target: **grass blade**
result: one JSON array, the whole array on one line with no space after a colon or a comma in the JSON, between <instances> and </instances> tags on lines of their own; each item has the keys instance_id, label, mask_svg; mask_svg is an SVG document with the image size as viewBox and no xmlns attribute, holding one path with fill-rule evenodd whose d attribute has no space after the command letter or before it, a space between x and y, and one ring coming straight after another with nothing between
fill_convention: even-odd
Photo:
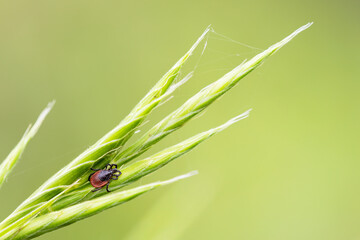
<instances>
[{"instance_id":1,"label":"grass blade","mask_svg":"<svg viewBox=\"0 0 360 240\"><path fill-rule=\"evenodd\" d=\"M14 239L30 239L50 231L52 231L75 222L91 216L112 207L119 205L132 199L142 194L161 186L167 185L192 176L198 172L190 172L190 173L173 178L169 180L156 182L120 192L114 192L93 200L88 201L57 211L43 215L35 219L25 226Z\"/></svg>"},{"instance_id":2,"label":"grass blade","mask_svg":"<svg viewBox=\"0 0 360 240\"><path fill-rule=\"evenodd\" d=\"M5 160L1 163L0 168L0 188L10 173L13 169L15 165L20 158L30 140L34 137L41 125L52 108L56 102L52 101L48 105L41 113L33 126L30 125L22 138L12 151L10 153Z\"/></svg>"},{"instance_id":3,"label":"grass blade","mask_svg":"<svg viewBox=\"0 0 360 240\"><path fill-rule=\"evenodd\" d=\"M138 140L132 145L118 154L116 158L113 162L121 165L126 163L145 152L153 145L169 134L175 131L195 116L201 112L212 103L221 96L233 87L243 78L261 64L265 59L273 54L286 44L298 34L311 26L312 22L301 27L279 42L269 47L268 49L257 55L248 61L238 66L215 82L209 85L192 97L176 110L170 114L148 131Z\"/></svg>"},{"instance_id":4,"label":"grass blade","mask_svg":"<svg viewBox=\"0 0 360 240\"><path fill-rule=\"evenodd\" d=\"M30 212L30 213L19 219L5 228L0 230L0 237L3 239L13 239L21 229L25 226L30 223L31 219L33 219L43 210L49 207L58 199L64 194L69 191L75 186L76 186L77 182L75 182L75 183L67 187L60 193L48 201L42 204L35 209Z\"/></svg>"},{"instance_id":5,"label":"grass blade","mask_svg":"<svg viewBox=\"0 0 360 240\"><path fill-rule=\"evenodd\" d=\"M138 161L129 165L121 169L122 175L118 180L111 183L110 189L115 190L119 189L151 173L164 166L173 160L192 150L201 143L212 136L220 132L235 123L249 116L250 109L237 117L231 119L222 125L196 135L173 146L165 149L143 160ZM69 194L52 206L52 210L58 210L77 202L82 201L85 199L93 199L107 192L101 191L94 193L90 191L94 188L89 184L86 185L75 192Z\"/></svg>"}]
</instances>

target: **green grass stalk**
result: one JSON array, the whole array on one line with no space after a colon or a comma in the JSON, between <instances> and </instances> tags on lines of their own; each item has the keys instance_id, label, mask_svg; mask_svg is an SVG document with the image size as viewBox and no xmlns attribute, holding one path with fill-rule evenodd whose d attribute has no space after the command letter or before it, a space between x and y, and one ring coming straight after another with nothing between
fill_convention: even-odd
<instances>
[{"instance_id":1,"label":"green grass stalk","mask_svg":"<svg viewBox=\"0 0 360 240\"><path fill-rule=\"evenodd\" d=\"M177 158L188 152L210 137L228 127L234 123L248 116L249 111L232 119L220 126L198 134L175 145L165 149L147 158L132 163L129 161L139 156L159 141L182 126L213 103L217 99L223 95L248 74L263 63L265 59L273 54L286 44L299 33L311 26L311 23L303 26L285 38L254 57L238 66L218 80L203 89L192 97L176 110L163 119L127 148L123 150L123 146L149 114L162 102L168 98L173 91L186 81L190 75L181 81L176 82L180 69L208 32L209 27L185 55L170 69L150 91L135 107L125 119L117 126L43 184L11 214L0 225L0 239L29 239L72 223L100 212L106 209L122 203L159 186L174 182L177 178L167 181L150 184L120 192L119 189L157 170ZM93 187L87 181L91 167L100 168L111 162L120 164L122 173L119 179L111 184L112 192L105 195L105 191L92 192ZM51 105L39 118L34 127L27 131L23 138L10 156L2 165L4 169L0 169L0 184L2 183L17 161L29 140L35 133L51 107ZM7 169L7 173L1 173Z\"/></svg>"}]
</instances>

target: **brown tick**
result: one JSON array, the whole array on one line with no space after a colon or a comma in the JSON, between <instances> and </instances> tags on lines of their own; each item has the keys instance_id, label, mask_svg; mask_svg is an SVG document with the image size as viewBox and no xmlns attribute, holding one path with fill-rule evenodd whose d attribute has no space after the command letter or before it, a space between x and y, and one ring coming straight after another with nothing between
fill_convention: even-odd
<instances>
[{"instance_id":1,"label":"brown tick","mask_svg":"<svg viewBox=\"0 0 360 240\"><path fill-rule=\"evenodd\" d=\"M97 191L101 189L106 185L106 188L107 192L111 192L108 188L111 180L117 180L121 173L117 168L117 164L107 164L104 169L95 169L91 168L91 170L96 171L90 175L88 179L93 187L95 187L96 188L91 191L93 192Z\"/></svg>"}]
</instances>

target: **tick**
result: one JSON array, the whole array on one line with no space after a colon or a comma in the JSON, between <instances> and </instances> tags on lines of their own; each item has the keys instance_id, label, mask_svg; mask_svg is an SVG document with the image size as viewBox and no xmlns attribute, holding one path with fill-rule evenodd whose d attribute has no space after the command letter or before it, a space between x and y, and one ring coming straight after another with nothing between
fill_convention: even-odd
<instances>
[{"instance_id":1,"label":"tick","mask_svg":"<svg viewBox=\"0 0 360 240\"><path fill-rule=\"evenodd\" d=\"M90 175L88 179L88 180L93 187L95 187L96 188L91 191L93 192L97 191L101 189L106 185L106 188L107 192L111 192L108 188L111 180L117 180L121 173L117 168L117 164L107 164L104 169L95 169L91 168L91 170L96 171Z\"/></svg>"}]
</instances>

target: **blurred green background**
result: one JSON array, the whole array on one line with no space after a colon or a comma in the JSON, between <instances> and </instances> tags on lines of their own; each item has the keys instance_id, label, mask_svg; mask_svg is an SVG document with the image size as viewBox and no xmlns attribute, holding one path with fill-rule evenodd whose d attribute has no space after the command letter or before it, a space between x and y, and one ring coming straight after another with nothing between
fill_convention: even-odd
<instances>
[{"instance_id":1,"label":"blurred green background","mask_svg":"<svg viewBox=\"0 0 360 240\"><path fill-rule=\"evenodd\" d=\"M278 41L303 24L314 20L314 25L297 37L247 77L203 114L153 148L147 155L221 123L251 107L254 109L249 118L238 123L149 177L140 180L137 184L166 179L196 169L200 172L198 176L151 192L135 200L57 231L44 235L38 239L122 239L126 240L147 239L245 239L249 240L360 239L359 141L360 99L359 93L360 59L360 1L329 1L233 1L229 0L201 1L20 1L0 1L0 159L4 159L23 134L28 124L34 121L47 102L56 99L57 103L1 191L0 204L0 219L4 218L44 181L118 123L153 85L189 48L210 23L215 31L237 41L263 49ZM156 110L144 128L151 126L203 87L260 51L223 38L213 32L209 36L206 52L201 56L201 46L183 72L184 76L196 66L195 77L175 93L175 98Z\"/></svg>"}]
</instances>

